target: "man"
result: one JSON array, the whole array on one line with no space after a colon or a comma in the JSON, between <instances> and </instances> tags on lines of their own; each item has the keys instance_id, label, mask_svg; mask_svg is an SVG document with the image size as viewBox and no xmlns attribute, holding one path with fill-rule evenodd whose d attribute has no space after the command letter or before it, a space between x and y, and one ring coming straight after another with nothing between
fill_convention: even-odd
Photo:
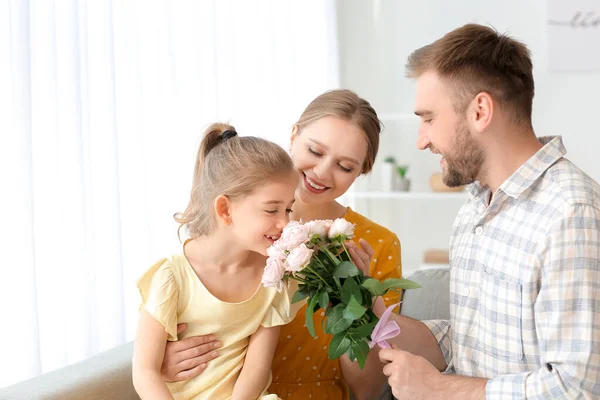
<instances>
[{"instance_id":1,"label":"man","mask_svg":"<svg viewBox=\"0 0 600 400\"><path fill-rule=\"evenodd\" d=\"M600 394L600 186L563 156L567 153L559 137L537 139L531 121L534 86L530 54L525 45L484 26L469 24L414 52L408 59L407 76L416 79L417 88L415 112L421 119L418 140L418 148L440 154L445 183L450 186L468 185L469 199L462 207L455 221L450 246L450 320L420 322L397 316L402 332L396 339L395 349L379 351L381 360L389 363L383 369L397 399L441 398L446 399L501 399L598 398Z\"/></svg>"}]
</instances>

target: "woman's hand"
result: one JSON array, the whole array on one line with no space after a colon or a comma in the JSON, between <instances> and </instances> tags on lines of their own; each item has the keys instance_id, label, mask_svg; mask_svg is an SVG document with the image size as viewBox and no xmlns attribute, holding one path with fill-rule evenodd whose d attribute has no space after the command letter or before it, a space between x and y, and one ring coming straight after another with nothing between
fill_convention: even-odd
<instances>
[{"instance_id":1,"label":"woman's hand","mask_svg":"<svg viewBox=\"0 0 600 400\"><path fill-rule=\"evenodd\" d=\"M206 335L190 337L173 342L167 342L165 353L161 369L161 377L166 382L174 382L187 380L200 374L206 367L207 362L217 357L217 348L221 347L221 344L214 335ZM186 324L179 324L177 328L178 335L186 329Z\"/></svg>"},{"instance_id":2,"label":"woman's hand","mask_svg":"<svg viewBox=\"0 0 600 400\"><path fill-rule=\"evenodd\" d=\"M360 246L352 241L345 242L345 245L350 255L352 260L357 267L362 271L365 276L370 276L370 263L373 256L374 252L372 248L366 240L360 238L359 242Z\"/></svg>"}]
</instances>

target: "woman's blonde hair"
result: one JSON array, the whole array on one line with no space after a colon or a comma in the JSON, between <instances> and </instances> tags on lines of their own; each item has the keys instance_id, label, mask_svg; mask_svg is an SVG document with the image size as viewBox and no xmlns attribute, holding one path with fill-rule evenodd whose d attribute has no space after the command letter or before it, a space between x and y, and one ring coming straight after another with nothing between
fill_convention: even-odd
<instances>
[{"instance_id":1,"label":"woman's blonde hair","mask_svg":"<svg viewBox=\"0 0 600 400\"><path fill-rule=\"evenodd\" d=\"M264 139L249 136L241 137L236 135L234 126L222 123L214 123L207 128L197 154L190 200L185 212L175 214L174 218L180 225L180 229L185 226L192 238L211 233L216 227L217 220L214 209L214 200L220 195L225 195L232 200L250 194L259 186L294 172L294 168L291 158L281 147L274 143Z\"/></svg>"},{"instance_id":2,"label":"woman's blonde hair","mask_svg":"<svg viewBox=\"0 0 600 400\"><path fill-rule=\"evenodd\" d=\"M376 112L369 102L359 96L354 91L343 89L337 89L328 91L318 96L308 105L295 125L298 127L298 133L301 133L304 128L321 119L327 117L335 117L352 123L364 132L367 141L367 154L362 167L362 173L367 173L371 171L377 155L379 144L379 135L381 131L381 124Z\"/></svg>"}]
</instances>

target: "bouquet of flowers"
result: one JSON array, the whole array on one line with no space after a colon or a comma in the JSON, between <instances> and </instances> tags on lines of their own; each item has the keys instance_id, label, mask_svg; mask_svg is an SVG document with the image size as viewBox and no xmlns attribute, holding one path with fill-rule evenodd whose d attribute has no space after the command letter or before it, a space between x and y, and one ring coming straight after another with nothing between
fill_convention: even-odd
<instances>
[{"instance_id":1,"label":"bouquet of flowers","mask_svg":"<svg viewBox=\"0 0 600 400\"><path fill-rule=\"evenodd\" d=\"M315 336L313 317L314 312L321 308L325 311L327 318L323 328L327 334L333 335L328 350L329 359L335 359L346 353L352 361L356 360L362 369L370 349L376 344L382 347L389 347L386 340L396 336L400 330L395 321L387 321L395 305L389 307L379 320L372 310L375 299L391 290L418 288L419 284L403 279L388 279L382 282L364 275L352 261L345 245L346 241L352 239L354 232L354 225L341 217L335 220L317 220L304 223L292 221L286 225L281 236L268 250L268 258L262 280L264 287L274 287L281 291L290 279L299 281L298 289L293 296L292 303L307 299L306 326L312 336Z\"/></svg>"}]
</instances>

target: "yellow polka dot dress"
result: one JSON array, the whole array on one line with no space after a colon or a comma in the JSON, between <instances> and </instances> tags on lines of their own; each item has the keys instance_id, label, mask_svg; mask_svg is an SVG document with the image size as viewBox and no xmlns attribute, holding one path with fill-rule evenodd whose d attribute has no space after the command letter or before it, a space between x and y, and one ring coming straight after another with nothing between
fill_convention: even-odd
<instances>
[{"instance_id":1,"label":"yellow polka dot dress","mask_svg":"<svg viewBox=\"0 0 600 400\"><path fill-rule=\"evenodd\" d=\"M302 307L292 322L282 327L278 345L272 365L273 379L269 392L277 394L281 399L319 399L336 400L349 399L349 390L342 377L339 360L329 360L327 350L331 337L323 332L322 325L325 313L320 309L313 315L316 339L309 334L305 326L305 307ZM375 251L370 268L371 277L381 280L401 277L401 258L400 243L396 235L390 231L348 208L345 219L355 224L355 241L364 238ZM400 302L400 293L395 293L384 296L386 306Z\"/></svg>"}]
</instances>

